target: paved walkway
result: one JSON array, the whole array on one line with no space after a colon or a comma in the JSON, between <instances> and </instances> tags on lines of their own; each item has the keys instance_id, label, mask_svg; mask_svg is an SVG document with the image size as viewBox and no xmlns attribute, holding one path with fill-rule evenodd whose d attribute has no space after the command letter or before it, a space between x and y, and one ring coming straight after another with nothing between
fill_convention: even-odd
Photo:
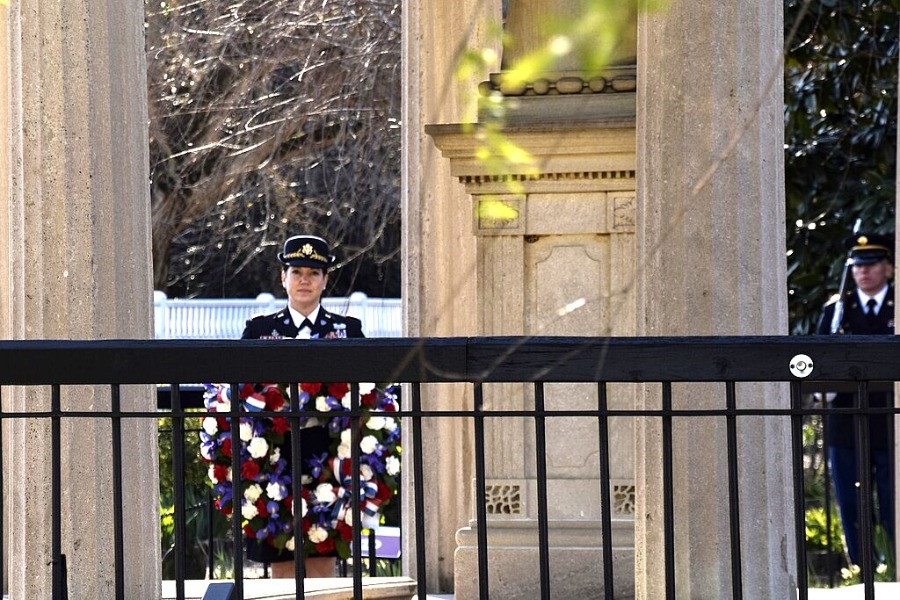
<instances>
[{"instance_id":1,"label":"paved walkway","mask_svg":"<svg viewBox=\"0 0 900 600\"><path fill-rule=\"evenodd\" d=\"M809 591L809 600L855 600L864 598L864 592L862 584L851 586L830 589L826 588L811 588ZM875 583L876 600L893 600L900 599L900 583L883 583Z\"/></svg>"},{"instance_id":2,"label":"paved walkway","mask_svg":"<svg viewBox=\"0 0 900 600\"><path fill-rule=\"evenodd\" d=\"M385 600L402 599L407 600L415 594L416 586L414 580L404 577L379 577L377 578L363 578L363 598L367 600ZM296 589L293 579L244 579L244 600L296 600ZM345 600L353 597L353 581L346 578L305 579L305 598L320 600ZM189 580L184 583L186 600L201 600L212 582L204 580ZM174 581L163 581L162 592L162 600L170 600L176 597Z\"/></svg>"}]
</instances>

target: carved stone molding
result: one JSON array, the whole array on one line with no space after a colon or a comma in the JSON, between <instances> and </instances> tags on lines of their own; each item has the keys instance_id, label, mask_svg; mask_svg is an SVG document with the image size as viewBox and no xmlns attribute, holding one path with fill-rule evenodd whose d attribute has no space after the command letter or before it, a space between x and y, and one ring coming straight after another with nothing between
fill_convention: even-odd
<instances>
[{"instance_id":1,"label":"carved stone molding","mask_svg":"<svg viewBox=\"0 0 900 600\"><path fill-rule=\"evenodd\" d=\"M572 72L542 73L541 77L529 82L514 82L503 73L491 74L489 80L479 84L479 91L483 96L498 92L505 96L544 96L561 95L626 93L635 92L637 85L636 66L626 66L592 74Z\"/></svg>"}]
</instances>

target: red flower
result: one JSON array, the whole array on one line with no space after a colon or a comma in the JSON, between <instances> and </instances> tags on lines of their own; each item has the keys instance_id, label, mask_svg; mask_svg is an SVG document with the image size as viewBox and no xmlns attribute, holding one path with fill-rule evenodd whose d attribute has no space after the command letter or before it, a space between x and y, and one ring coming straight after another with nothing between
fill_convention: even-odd
<instances>
[{"instance_id":1,"label":"red flower","mask_svg":"<svg viewBox=\"0 0 900 600\"><path fill-rule=\"evenodd\" d=\"M344 541L349 542L352 540L353 534L353 529L343 521L339 521L336 526L337 531L340 536Z\"/></svg>"},{"instance_id":2,"label":"red flower","mask_svg":"<svg viewBox=\"0 0 900 600\"><path fill-rule=\"evenodd\" d=\"M360 400L362 406L369 407L375 407L377 404L377 394L373 391L369 393L362 396Z\"/></svg>"},{"instance_id":3,"label":"red flower","mask_svg":"<svg viewBox=\"0 0 900 600\"><path fill-rule=\"evenodd\" d=\"M230 503L227 506L222 504L221 497L216 500L216 508L226 516L232 514L232 509Z\"/></svg>"},{"instance_id":4,"label":"red flower","mask_svg":"<svg viewBox=\"0 0 900 600\"><path fill-rule=\"evenodd\" d=\"M246 399L255 393L254 384L246 383L241 386L240 395L241 399Z\"/></svg>"},{"instance_id":5,"label":"red flower","mask_svg":"<svg viewBox=\"0 0 900 600\"><path fill-rule=\"evenodd\" d=\"M315 548L318 553L324 555L333 552L335 548L334 540L332 538L328 538L322 542L316 544Z\"/></svg>"},{"instance_id":6,"label":"red flower","mask_svg":"<svg viewBox=\"0 0 900 600\"><path fill-rule=\"evenodd\" d=\"M287 419L280 417L272 417L272 430L277 434L282 435L290 430L290 424Z\"/></svg>"},{"instance_id":7,"label":"red flower","mask_svg":"<svg viewBox=\"0 0 900 600\"><path fill-rule=\"evenodd\" d=\"M269 513L267 509L266 504L264 500L260 498L256 503L256 507L258 512L258 516L265 518L269 517Z\"/></svg>"},{"instance_id":8,"label":"red flower","mask_svg":"<svg viewBox=\"0 0 900 600\"><path fill-rule=\"evenodd\" d=\"M320 390L323 384L319 383L301 383L300 386L302 390L311 396L315 396Z\"/></svg>"},{"instance_id":9,"label":"red flower","mask_svg":"<svg viewBox=\"0 0 900 600\"><path fill-rule=\"evenodd\" d=\"M220 483L226 481L227 477L228 469L225 465L217 464L213 467L215 479Z\"/></svg>"},{"instance_id":10,"label":"red flower","mask_svg":"<svg viewBox=\"0 0 900 600\"><path fill-rule=\"evenodd\" d=\"M256 535L254 531L251 526L248 524L243 527L243 529L244 533L247 539L255 539Z\"/></svg>"},{"instance_id":11,"label":"red flower","mask_svg":"<svg viewBox=\"0 0 900 600\"><path fill-rule=\"evenodd\" d=\"M266 404L266 410L273 411L281 411L285 403L285 399L280 390L274 386L270 386L264 392L264 396Z\"/></svg>"},{"instance_id":12,"label":"red flower","mask_svg":"<svg viewBox=\"0 0 900 600\"><path fill-rule=\"evenodd\" d=\"M382 502L386 501L391 499L393 495L392 491L386 485L380 481L377 481L378 489L376 494L376 498Z\"/></svg>"},{"instance_id":13,"label":"red flower","mask_svg":"<svg viewBox=\"0 0 900 600\"><path fill-rule=\"evenodd\" d=\"M332 396L338 399L343 398L349 391L349 385L345 383L334 383L329 385L329 391Z\"/></svg>"},{"instance_id":14,"label":"red flower","mask_svg":"<svg viewBox=\"0 0 900 600\"><path fill-rule=\"evenodd\" d=\"M241 471L241 477L246 480L251 480L256 478L259 473L259 465L253 460L247 460L242 464Z\"/></svg>"},{"instance_id":15,"label":"red flower","mask_svg":"<svg viewBox=\"0 0 900 600\"><path fill-rule=\"evenodd\" d=\"M232 456L232 442L231 438L227 438L222 441L221 452L223 456L230 457Z\"/></svg>"},{"instance_id":16,"label":"red flower","mask_svg":"<svg viewBox=\"0 0 900 600\"><path fill-rule=\"evenodd\" d=\"M307 517L302 520L302 525L301 529L303 534L307 534L311 527L311 522L309 518Z\"/></svg>"},{"instance_id":17,"label":"red flower","mask_svg":"<svg viewBox=\"0 0 900 600\"><path fill-rule=\"evenodd\" d=\"M393 402L386 402L383 408L381 409L385 412L396 412L396 408Z\"/></svg>"},{"instance_id":18,"label":"red flower","mask_svg":"<svg viewBox=\"0 0 900 600\"><path fill-rule=\"evenodd\" d=\"M217 420L218 429L221 431L230 431L230 422L226 418L222 417L217 417L216 422Z\"/></svg>"}]
</instances>

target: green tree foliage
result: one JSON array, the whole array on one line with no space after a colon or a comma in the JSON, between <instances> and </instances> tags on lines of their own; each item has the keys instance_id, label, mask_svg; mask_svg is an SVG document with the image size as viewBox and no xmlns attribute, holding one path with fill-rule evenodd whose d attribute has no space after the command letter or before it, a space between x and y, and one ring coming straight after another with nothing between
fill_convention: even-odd
<instances>
[{"instance_id":1,"label":"green tree foliage","mask_svg":"<svg viewBox=\"0 0 900 600\"><path fill-rule=\"evenodd\" d=\"M168 0L147 4L146 29L154 273L155 287L173 296L246 297L279 288L275 256L287 236L304 232L330 239L340 260L331 278L329 294L340 295L355 289L373 296L399 296L400 142L400 0Z\"/></svg>"},{"instance_id":2,"label":"green tree foliage","mask_svg":"<svg viewBox=\"0 0 900 600\"><path fill-rule=\"evenodd\" d=\"M789 315L792 334L811 333L828 298L837 290L846 255L842 240L850 233L857 218L865 230L893 234L895 196L898 50L899 0L785 0L784 20L786 33L796 26L796 36L787 40L785 63L785 172L787 212Z\"/></svg>"}]
</instances>

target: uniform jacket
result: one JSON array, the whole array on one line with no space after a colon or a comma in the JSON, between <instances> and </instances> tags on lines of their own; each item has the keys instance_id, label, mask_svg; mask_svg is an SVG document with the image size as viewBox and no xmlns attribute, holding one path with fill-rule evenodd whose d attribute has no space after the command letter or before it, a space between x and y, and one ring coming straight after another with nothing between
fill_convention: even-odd
<instances>
[{"instance_id":1,"label":"uniform jacket","mask_svg":"<svg viewBox=\"0 0 900 600\"><path fill-rule=\"evenodd\" d=\"M247 321L245 329L242 335L242 339L269 339L296 338L299 332L293 321L287 305L281 310L272 314L258 316ZM338 338L360 338L365 337L362 331L361 321L355 318L334 314L320 306L318 317L312 328L311 339Z\"/></svg>"},{"instance_id":2,"label":"uniform jacket","mask_svg":"<svg viewBox=\"0 0 900 600\"><path fill-rule=\"evenodd\" d=\"M894 331L894 286L890 285L880 310L873 320L865 314L865 307L860 305L859 298L854 288L844 294L844 314L838 334L861 335L892 335ZM855 428L852 415L829 415L826 420L826 435L830 444L848 447L854 446ZM871 418L870 423L871 446L876 449L888 449L888 427L891 419L887 416L878 415ZM831 322L835 308L835 302L826 306L815 333L826 335L830 333ZM884 407L893 405L892 393L871 393L869 397L869 405L873 407ZM832 406L842 408L855 406L854 394L841 393L837 395L832 402Z\"/></svg>"}]
</instances>

